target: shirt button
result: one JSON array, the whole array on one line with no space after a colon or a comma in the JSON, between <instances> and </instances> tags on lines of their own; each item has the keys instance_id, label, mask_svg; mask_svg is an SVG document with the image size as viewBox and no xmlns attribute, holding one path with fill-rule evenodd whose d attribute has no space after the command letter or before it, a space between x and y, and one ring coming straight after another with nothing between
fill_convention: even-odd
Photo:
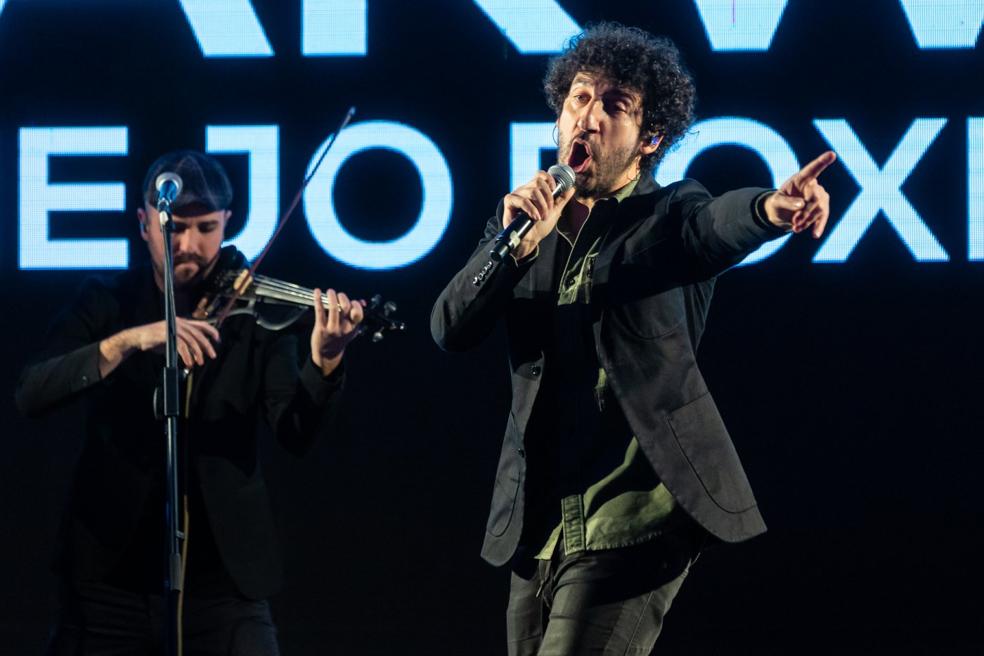
<instances>
[{"instance_id":1,"label":"shirt button","mask_svg":"<svg viewBox=\"0 0 984 656\"><path fill-rule=\"evenodd\" d=\"M520 457L524 457L525 459L525 451L524 449L520 447L521 448L517 448L517 452Z\"/></svg>"},{"instance_id":2,"label":"shirt button","mask_svg":"<svg viewBox=\"0 0 984 656\"><path fill-rule=\"evenodd\" d=\"M83 385L87 385L89 381L88 377L85 375L84 374L81 378L81 381Z\"/></svg>"},{"instance_id":3,"label":"shirt button","mask_svg":"<svg viewBox=\"0 0 984 656\"><path fill-rule=\"evenodd\" d=\"M540 375L542 371L542 368L538 365L532 365L530 369L530 372L532 376L536 377Z\"/></svg>"}]
</instances>

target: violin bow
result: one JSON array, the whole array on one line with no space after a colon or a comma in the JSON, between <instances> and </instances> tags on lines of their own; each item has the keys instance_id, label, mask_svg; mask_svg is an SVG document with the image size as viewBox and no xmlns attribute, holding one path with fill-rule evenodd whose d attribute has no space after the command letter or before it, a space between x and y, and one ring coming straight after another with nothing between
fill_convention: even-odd
<instances>
[{"instance_id":1,"label":"violin bow","mask_svg":"<svg viewBox=\"0 0 984 656\"><path fill-rule=\"evenodd\" d=\"M315 164L307 174L289 206L278 221L278 225L274 233L258 256L254 260L245 276L238 278L233 288L233 292L217 317L216 328L220 327L236 302L242 296L256 272L260 264L275 241L301 199L306 188L313 178L341 131L345 129L354 116L356 110L355 106L351 106L345 115L338 128L330 137Z\"/></svg>"}]
</instances>

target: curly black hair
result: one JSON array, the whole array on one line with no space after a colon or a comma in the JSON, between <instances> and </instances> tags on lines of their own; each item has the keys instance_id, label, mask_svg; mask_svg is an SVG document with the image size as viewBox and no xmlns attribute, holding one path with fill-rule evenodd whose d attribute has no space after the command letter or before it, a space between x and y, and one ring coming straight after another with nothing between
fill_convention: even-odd
<instances>
[{"instance_id":1,"label":"curly black hair","mask_svg":"<svg viewBox=\"0 0 984 656\"><path fill-rule=\"evenodd\" d=\"M693 122L696 91L693 79L683 63L678 49L669 39L652 35L640 29L612 22L605 22L590 26L581 34L571 38L562 54L551 60L543 83L548 105L560 116L574 76L580 71L603 75L616 84L641 93L643 113L641 135L646 139L662 134L663 139L655 152L643 158L641 164L643 171L651 170L672 146L683 137Z\"/></svg>"}]
</instances>

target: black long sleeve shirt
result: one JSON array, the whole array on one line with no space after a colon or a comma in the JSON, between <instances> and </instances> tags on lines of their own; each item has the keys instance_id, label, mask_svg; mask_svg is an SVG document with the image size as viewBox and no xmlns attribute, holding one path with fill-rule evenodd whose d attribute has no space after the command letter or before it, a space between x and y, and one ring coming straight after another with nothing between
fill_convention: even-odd
<instances>
[{"instance_id":1,"label":"black long sleeve shirt","mask_svg":"<svg viewBox=\"0 0 984 656\"><path fill-rule=\"evenodd\" d=\"M99 374L99 342L123 329L163 320L162 298L148 267L122 273L111 280L91 279L84 283L78 297L51 325L44 351L22 373L15 396L20 410L31 417L77 401L85 404L84 443L61 535L58 569L75 580L102 580L133 589L159 588L163 555L164 430L151 402L163 368L163 355L149 351L132 354L104 379ZM284 447L298 455L305 453L319 436L327 431L345 379L341 367L325 378L306 354L301 365L294 334L264 330L249 317L233 316L222 325L218 357L193 371L186 418L181 422L181 447L186 450L187 466L181 487L187 491L191 508L188 569L190 590L198 586L203 593L224 592L230 581L247 597L264 598L281 586L282 573L269 502L258 461L256 428L264 420Z\"/></svg>"}]
</instances>

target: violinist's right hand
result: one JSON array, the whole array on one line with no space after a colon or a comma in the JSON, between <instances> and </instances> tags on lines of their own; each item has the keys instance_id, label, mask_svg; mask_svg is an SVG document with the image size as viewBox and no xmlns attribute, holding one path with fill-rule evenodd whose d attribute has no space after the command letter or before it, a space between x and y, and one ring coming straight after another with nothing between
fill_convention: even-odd
<instances>
[{"instance_id":1,"label":"violinist's right hand","mask_svg":"<svg viewBox=\"0 0 984 656\"><path fill-rule=\"evenodd\" d=\"M162 352L166 341L166 325L164 320L123 330L101 341L99 345L99 368L101 377L105 377L129 356L138 351L149 351ZM218 357L213 344L220 341L219 331L208 322L178 317L176 320L178 353L186 368L204 364L206 356L211 359Z\"/></svg>"}]
</instances>

